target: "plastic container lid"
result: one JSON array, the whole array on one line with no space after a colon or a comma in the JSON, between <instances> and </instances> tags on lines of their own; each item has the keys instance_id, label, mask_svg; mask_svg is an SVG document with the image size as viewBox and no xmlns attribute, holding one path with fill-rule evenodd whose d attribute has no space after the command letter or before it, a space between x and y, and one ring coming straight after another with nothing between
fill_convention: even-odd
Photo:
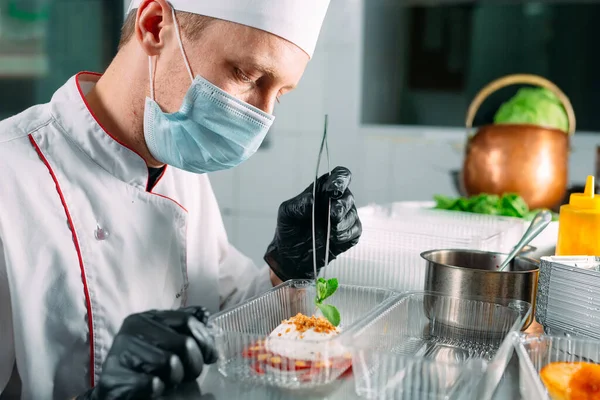
<instances>
[{"instance_id":1,"label":"plastic container lid","mask_svg":"<svg viewBox=\"0 0 600 400\"><path fill-rule=\"evenodd\" d=\"M572 207L580 209L587 209L600 210L600 196L595 196L594 189L595 187L594 176L588 176L586 182L585 189L584 193L574 193L570 195L570 199L569 203Z\"/></svg>"}]
</instances>

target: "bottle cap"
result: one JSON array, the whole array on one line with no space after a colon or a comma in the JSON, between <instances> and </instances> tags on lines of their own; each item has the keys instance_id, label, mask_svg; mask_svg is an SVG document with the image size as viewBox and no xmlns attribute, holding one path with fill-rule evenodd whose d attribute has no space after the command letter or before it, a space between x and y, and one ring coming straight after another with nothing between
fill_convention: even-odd
<instances>
[{"instance_id":1,"label":"bottle cap","mask_svg":"<svg viewBox=\"0 0 600 400\"><path fill-rule=\"evenodd\" d=\"M600 196L595 196L595 185L594 176L588 176L586 182L584 193L575 193L571 194L569 204L574 207L579 209L583 209L600 210Z\"/></svg>"}]
</instances>

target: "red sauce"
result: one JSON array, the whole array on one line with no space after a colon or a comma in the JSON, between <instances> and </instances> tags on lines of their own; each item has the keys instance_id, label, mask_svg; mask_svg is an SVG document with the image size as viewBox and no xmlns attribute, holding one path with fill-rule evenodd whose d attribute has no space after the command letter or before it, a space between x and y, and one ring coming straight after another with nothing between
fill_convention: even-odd
<instances>
[{"instance_id":1,"label":"red sauce","mask_svg":"<svg viewBox=\"0 0 600 400\"><path fill-rule=\"evenodd\" d=\"M265 373L267 366L283 371L303 373L299 378L308 381L318 374L328 370L338 370L342 373L351 367L352 363L350 353L343 357L331 358L313 361L300 360L296 360L280 356L269 352L264 345L264 342L259 342L246 348L242 353L242 357L252 361L251 367L256 373L261 375Z\"/></svg>"}]
</instances>

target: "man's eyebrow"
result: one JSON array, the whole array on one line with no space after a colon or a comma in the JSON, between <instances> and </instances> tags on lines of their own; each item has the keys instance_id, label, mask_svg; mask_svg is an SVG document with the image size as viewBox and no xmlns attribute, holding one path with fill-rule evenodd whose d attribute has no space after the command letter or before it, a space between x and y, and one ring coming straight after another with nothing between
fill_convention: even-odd
<instances>
[{"instance_id":1,"label":"man's eyebrow","mask_svg":"<svg viewBox=\"0 0 600 400\"><path fill-rule=\"evenodd\" d=\"M257 59L251 58L242 61L242 65L244 65L248 68L258 71L269 78L275 80L279 78L278 74L274 68L268 64ZM287 86L283 88L285 89L292 90L297 86L292 84Z\"/></svg>"},{"instance_id":2,"label":"man's eyebrow","mask_svg":"<svg viewBox=\"0 0 600 400\"><path fill-rule=\"evenodd\" d=\"M250 68L251 68L260 72L274 79L277 78L277 74L275 70L275 69L268 65L257 60L247 60L245 64Z\"/></svg>"}]
</instances>

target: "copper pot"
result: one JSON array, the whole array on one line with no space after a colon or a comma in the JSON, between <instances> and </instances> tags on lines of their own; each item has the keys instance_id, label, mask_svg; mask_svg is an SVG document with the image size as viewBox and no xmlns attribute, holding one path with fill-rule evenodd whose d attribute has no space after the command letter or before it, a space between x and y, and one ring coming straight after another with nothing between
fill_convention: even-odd
<instances>
[{"instance_id":1,"label":"copper pot","mask_svg":"<svg viewBox=\"0 0 600 400\"><path fill-rule=\"evenodd\" d=\"M468 110L466 121L467 130L471 131L472 123L479 106L493 92L503 87L514 84L529 84L544 87L554 92L564 105L569 119L569 133L536 125L518 124L494 124L480 127L476 134L469 137L461 177L462 188L465 195L471 196L483 193L501 195L507 193L516 193L523 197L530 209L545 208L551 209L563 199L567 189L568 177L569 139L575 130L575 116L571 103L564 93L553 83L539 76L518 74L507 76L497 80L482 89L474 99Z\"/></svg>"}]
</instances>

